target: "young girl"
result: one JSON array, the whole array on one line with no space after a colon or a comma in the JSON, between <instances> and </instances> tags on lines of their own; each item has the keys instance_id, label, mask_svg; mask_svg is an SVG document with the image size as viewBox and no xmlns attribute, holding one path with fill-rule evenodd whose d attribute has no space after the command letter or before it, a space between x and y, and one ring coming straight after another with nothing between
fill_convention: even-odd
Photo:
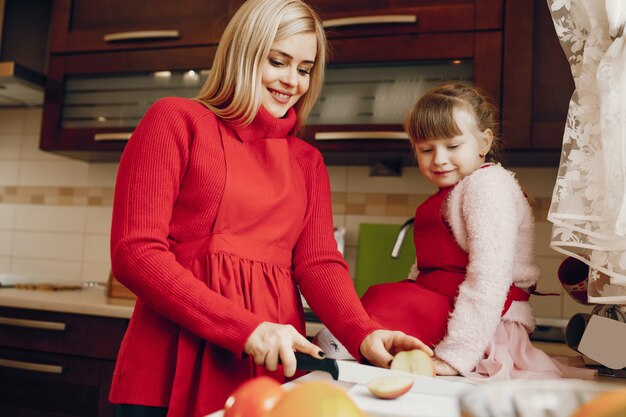
<instances>
[{"instance_id":1,"label":"young girl","mask_svg":"<svg viewBox=\"0 0 626 417\"><path fill-rule=\"evenodd\" d=\"M532 210L514 175L495 162L498 143L496 109L478 89L464 84L453 83L437 87L419 99L404 122L422 175L440 189L416 209L414 228L416 262L409 276L412 295L411 324L406 331L434 347L436 373L442 375L461 375L499 379L560 377L567 368L556 364L545 354L531 345L528 335L534 329L534 317L528 300L541 274L534 260L534 231ZM395 323L378 316L379 306L374 291L363 295L362 302L373 318L386 325Z\"/></svg>"},{"instance_id":2,"label":"young girl","mask_svg":"<svg viewBox=\"0 0 626 417\"><path fill-rule=\"evenodd\" d=\"M266 373L281 381L295 374L295 350L320 358L324 353L304 337L304 314L300 297L301 290L318 316L340 337L352 354L386 367L394 351L421 348L433 354L421 341L400 332L386 330L369 318L359 302L346 266L334 240L329 181L320 152L292 135L304 123L321 90L327 45L320 17L305 3L298 0L248 0L237 10L222 36L207 83L195 100L168 97L152 104L124 150L118 171L111 232L111 258L114 275L139 297L119 353L110 395L118 417L135 416L201 417L221 408L229 394L246 379Z\"/></svg>"}]
</instances>

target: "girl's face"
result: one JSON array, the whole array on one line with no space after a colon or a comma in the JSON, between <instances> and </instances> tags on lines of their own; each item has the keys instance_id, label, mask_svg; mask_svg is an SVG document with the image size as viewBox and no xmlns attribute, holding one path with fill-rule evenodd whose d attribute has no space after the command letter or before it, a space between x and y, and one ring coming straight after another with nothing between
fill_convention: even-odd
<instances>
[{"instance_id":1,"label":"girl's face","mask_svg":"<svg viewBox=\"0 0 626 417\"><path fill-rule=\"evenodd\" d=\"M415 145L418 164L424 177L440 188L453 186L463 178L478 169L485 161L485 156L490 148L493 138L493 133L489 128L482 132L478 131L474 116L464 109L459 109L454 112L455 121L462 133L452 138L422 142Z\"/></svg>"},{"instance_id":2,"label":"girl's face","mask_svg":"<svg viewBox=\"0 0 626 417\"><path fill-rule=\"evenodd\" d=\"M317 49L317 39L315 33L300 33L273 43L271 50L262 69L262 97L261 104L276 118L283 117L292 106L307 92L310 82L310 77L315 61Z\"/></svg>"}]
</instances>

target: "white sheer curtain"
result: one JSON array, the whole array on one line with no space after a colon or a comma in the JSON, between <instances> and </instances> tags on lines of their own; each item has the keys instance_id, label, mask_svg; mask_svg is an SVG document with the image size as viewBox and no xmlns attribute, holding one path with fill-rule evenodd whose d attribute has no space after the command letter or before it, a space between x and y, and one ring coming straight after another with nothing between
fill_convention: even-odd
<instances>
[{"instance_id":1,"label":"white sheer curtain","mask_svg":"<svg viewBox=\"0 0 626 417\"><path fill-rule=\"evenodd\" d=\"M564 135L560 166L548 218L553 224L551 248L585 262L590 268L588 298L591 303L612 304L626 304L626 46L623 30L626 19L626 0L547 0L558 37L571 66L576 88L571 100Z\"/></svg>"}]
</instances>

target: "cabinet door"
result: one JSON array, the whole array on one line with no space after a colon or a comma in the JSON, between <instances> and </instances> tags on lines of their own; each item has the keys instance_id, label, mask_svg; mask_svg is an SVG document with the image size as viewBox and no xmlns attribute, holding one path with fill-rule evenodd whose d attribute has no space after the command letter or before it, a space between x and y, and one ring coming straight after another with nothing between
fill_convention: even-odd
<instances>
[{"instance_id":1,"label":"cabinet door","mask_svg":"<svg viewBox=\"0 0 626 417\"><path fill-rule=\"evenodd\" d=\"M75 158L91 161L117 161L128 138L145 111L154 100L166 96L194 97L202 86L201 76L205 69L210 67L215 53L215 46L204 46L155 50L126 51L86 54L54 55L50 57L43 113L40 146L42 150L51 151Z\"/></svg>"},{"instance_id":2,"label":"cabinet door","mask_svg":"<svg viewBox=\"0 0 626 417\"><path fill-rule=\"evenodd\" d=\"M101 386L103 381L108 382L108 377L103 379L102 374L111 372L111 362L85 359L76 357L23 350L0 348L0 416L61 416L108 417L112 415L110 407L100 406L101 391L108 391L109 386Z\"/></svg>"},{"instance_id":3,"label":"cabinet door","mask_svg":"<svg viewBox=\"0 0 626 417\"><path fill-rule=\"evenodd\" d=\"M183 0L171 2L160 0L55 0L52 18L50 53L135 49L140 49L189 45L199 45L217 43L228 19L228 0Z\"/></svg>"},{"instance_id":4,"label":"cabinet door","mask_svg":"<svg viewBox=\"0 0 626 417\"><path fill-rule=\"evenodd\" d=\"M536 157L547 158L546 163L558 164L558 152L561 148L569 101L574 90L574 84L570 68L555 31L547 4L542 0L525 1L507 0L504 58L503 63L503 137L505 141L505 149L517 151L521 150L548 151L552 154L535 154Z\"/></svg>"}]
</instances>

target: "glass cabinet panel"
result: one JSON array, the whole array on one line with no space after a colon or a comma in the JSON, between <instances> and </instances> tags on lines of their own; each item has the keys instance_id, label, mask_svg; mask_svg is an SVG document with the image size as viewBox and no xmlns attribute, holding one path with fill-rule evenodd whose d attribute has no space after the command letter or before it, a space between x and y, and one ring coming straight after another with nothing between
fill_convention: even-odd
<instances>
[{"instance_id":1,"label":"glass cabinet panel","mask_svg":"<svg viewBox=\"0 0 626 417\"><path fill-rule=\"evenodd\" d=\"M378 65L374 64L343 66L332 66L327 69L325 83L322 93L308 120L308 125L351 125L402 124L405 116L418 97L434 86L446 81L473 82L473 63L469 60L443 61ZM63 128L134 128L150 105L159 98L173 96L190 98L196 96L206 80L209 70L190 70L186 71L167 71L106 75L70 76L66 78L61 124Z\"/></svg>"}]
</instances>

